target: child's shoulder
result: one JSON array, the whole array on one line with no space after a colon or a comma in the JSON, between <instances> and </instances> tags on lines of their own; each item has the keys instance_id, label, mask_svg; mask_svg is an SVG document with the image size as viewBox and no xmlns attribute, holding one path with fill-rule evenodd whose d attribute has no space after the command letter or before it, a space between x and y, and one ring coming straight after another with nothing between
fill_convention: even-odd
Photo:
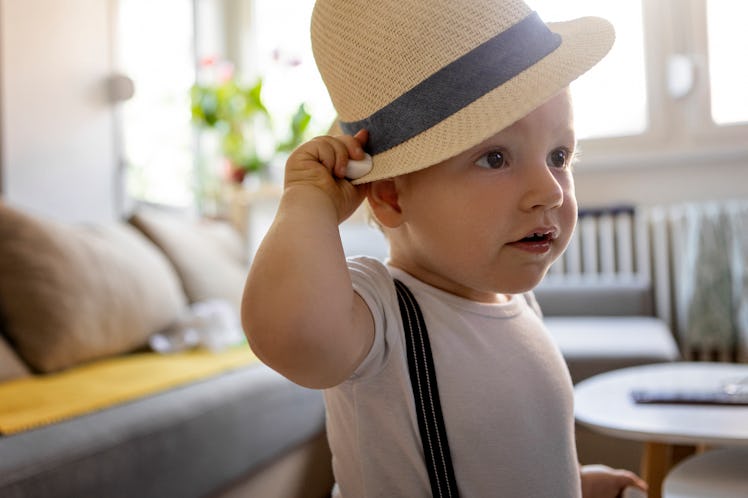
<instances>
[{"instance_id":1,"label":"child's shoulder","mask_svg":"<svg viewBox=\"0 0 748 498\"><path fill-rule=\"evenodd\" d=\"M347 264L350 272L359 272L364 274L375 273L380 273L383 271L388 274L387 266L379 259L368 256L356 256L347 258Z\"/></svg>"},{"instance_id":2,"label":"child's shoulder","mask_svg":"<svg viewBox=\"0 0 748 498\"><path fill-rule=\"evenodd\" d=\"M347 263L348 269L354 284L358 281L377 281L386 282L394 280L386 264L380 260L369 256L356 256L347 258Z\"/></svg>"},{"instance_id":3,"label":"child's shoulder","mask_svg":"<svg viewBox=\"0 0 748 498\"><path fill-rule=\"evenodd\" d=\"M378 259L366 256L355 256L347 259L347 264L354 290L370 304L371 298L375 297L381 299L395 294L394 279L389 268L385 263Z\"/></svg>"}]
</instances>

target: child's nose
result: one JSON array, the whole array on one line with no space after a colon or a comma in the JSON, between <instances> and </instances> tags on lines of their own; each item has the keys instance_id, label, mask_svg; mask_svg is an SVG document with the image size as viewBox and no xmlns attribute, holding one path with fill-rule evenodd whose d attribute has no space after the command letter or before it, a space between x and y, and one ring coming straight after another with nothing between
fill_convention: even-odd
<instances>
[{"instance_id":1,"label":"child's nose","mask_svg":"<svg viewBox=\"0 0 748 498\"><path fill-rule=\"evenodd\" d=\"M535 164L526 170L525 186L522 201L522 207L529 210L538 209L550 209L559 207L563 204L564 196L564 189L561 183L557 177L557 173L546 165L544 160L542 164Z\"/></svg>"}]
</instances>

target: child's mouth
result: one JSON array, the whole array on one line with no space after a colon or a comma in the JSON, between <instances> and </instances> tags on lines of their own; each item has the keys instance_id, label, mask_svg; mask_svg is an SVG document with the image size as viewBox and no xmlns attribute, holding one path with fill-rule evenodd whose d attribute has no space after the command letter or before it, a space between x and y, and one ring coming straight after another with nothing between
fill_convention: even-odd
<instances>
[{"instance_id":1,"label":"child's mouth","mask_svg":"<svg viewBox=\"0 0 748 498\"><path fill-rule=\"evenodd\" d=\"M531 235L520 240L519 242L537 242L548 241L552 240L550 233L535 233Z\"/></svg>"},{"instance_id":2,"label":"child's mouth","mask_svg":"<svg viewBox=\"0 0 748 498\"><path fill-rule=\"evenodd\" d=\"M510 244L509 245L518 249L535 254L543 254L549 251L556 236L556 230L538 230L540 231L535 231L525 237Z\"/></svg>"}]
</instances>

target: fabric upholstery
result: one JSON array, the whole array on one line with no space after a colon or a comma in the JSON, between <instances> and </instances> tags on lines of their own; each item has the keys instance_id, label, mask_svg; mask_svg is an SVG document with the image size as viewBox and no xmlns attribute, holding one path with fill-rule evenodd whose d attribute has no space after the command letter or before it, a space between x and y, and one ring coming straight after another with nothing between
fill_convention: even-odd
<instances>
[{"instance_id":1,"label":"fabric upholstery","mask_svg":"<svg viewBox=\"0 0 748 498\"><path fill-rule=\"evenodd\" d=\"M675 305L679 325L678 329L679 339L689 357L698 352L719 351L735 357L737 361L748 362L748 201L744 200L684 204L673 210L672 220L681 256L675 262Z\"/></svg>"},{"instance_id":2,"label":"fabric upholstery","mask_svg":"<svg viewBox=\"0 0 748 498\"><path fill-rule=\"evenodd\" d=\"M10 382L0 382L0 435L4 436L37 428L156 394L177 387L214 377L224 372L260 362L246 345L227 351L216 353L203 349L165 355L149 352L133 353L91 362L61 372L27 377Z\"/></svg>"},{"instance_id":3,"label":"fabric upholstery","mask_svg":"<svg viewBox=\"0 0 748 498\"><path fill-rule=\"evenodd\" d=\"M218 220L194 219L151 208L141 208L131 217L130 222L144 233L167 255L179 275L187 298L192 303L212 299L226 299L238 312L248 268L248 263L243 242L238 232L227 222Z\"/></svg>"},{"instance_id":4,"label":"fabric upholstery","mask_svg":"<svg viewBox=\"0 0 748 498\"><path fill-rule=\"evenodd\" d=\"M114 222L97 226L79 226L54 222L20 212L4 203L0 203L0 315L4 320L4 330L13 343L19 356L32 368L41 372L57 371L85 361L131 351L145 345L150 335L170 325L184 309L185 301L176 275L166 259L147 239L127 224Z\"/></svg>"},{"instance_id":5,"label":"fabric upholstery","mask_svg":"<svg viewBox=\"0 0 748 498\"><path fill-rule=\"evenodd\" d=\"M25 377L31 374L28 368L21 360L14 351L7 343L4 338L0 334L0 382Z\"/></svg>"},{"instance_id":6,"label":"fabric upholstery","mask_svg":"<svg viewBox=\"0 0 748 498\"><path fill-rule=\"evenodd\" d=\"M654 314L652 283L647 279L638 277L626 278L581 278L577 280L567 279L555 281L550 274L534 291L537 300L545 316L583 316L587 315L604 316L650 316Z\"/></svg>"},{"instance_id":7,"label":"fabric upholstery","mask_svg":"<svg viewBox=\"0 0 748 498\"><path fill-rule=\"evenodd\" d=\"M654 317L639 316L617 317L584 316L570 317L557 316L544 318L544 322L552 336L557 343L567 363L574 383L578 382L594 375L616 369L645 364L674 361L680 359L680 354L673 336L664 321Z\"/></svg>"},{"instance_id":8,"label":"fabric upholstery","mask_svg":"<svg viewBox=\"0 0 748 498\"><path fill-rule=\"evenodd\" d=\"M98 497L115 498L203 498L251 471L256 470L323 431L325 415L322 393L295 385L264 365L256 365L88 415L0 439L0 496L7 498L51 497L60 498Z\"/></svg>"}]
</instances>

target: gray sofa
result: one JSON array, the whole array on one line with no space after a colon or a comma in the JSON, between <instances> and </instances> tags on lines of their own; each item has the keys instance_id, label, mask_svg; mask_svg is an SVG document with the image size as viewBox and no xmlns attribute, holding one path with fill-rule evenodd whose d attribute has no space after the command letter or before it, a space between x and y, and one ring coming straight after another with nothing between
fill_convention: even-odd
<instances>
[{"instance_id":1,"label":"gray sofa","mask_svg":"<svg viewBox=\"0 0 748 498\"><path fill-rule=\"evenodd\" d=\"M217 497L236 493L240 496L293 496L324 497L331 487L330 473L324 438L320 440L324 425L324 408L318 393L294 386L263 366L254 366L94 413L13 435L0 437L0 496L8 498L56 497ZM288 471L262 482L275 466L288 467ZM258 494L248 491L259 486L268 493ZM286 464L293 457L298 463ZM293 489L291 494L281 489Z\"/></svg>"},{"instance_id":2,"label":"gray sofa","mask_svg":"<svg viewBox=\"0 0 748 498\"><path fill-rule=\"evenodd\" d=\"M333 481L324 431L324 406L321 393L296 386L260 363L256 362L71 418L0 436L0 496L5 498L64 497L319 497L328 496ZM151 334L164 330L183 316L191 303L217 298L237 306L247 268L240 237L224 223L188 219L170 212L138 211L129 222L114 222L107 225L71 226L37 217L0 202L0 388L25 386L24 382L37 380L145 351ZM1 398L4 391L0 390L0 405L10 406L19 399Z\"/></svg>"},{"instance_id":3,"label":"gray sofa","mask_svg":"<svg viewBox=\"0 0 748 498\"><path fill-rule=\"evenodd\" d=\"M654 316L651 284L646 279L587 279L559 281L548 278L534 292L544 314L544 322L561 349L575 384L594 375L616 369L645 364L674 361L681 357L670 329L664 320Z\"/></svg>"}]
</instances>

